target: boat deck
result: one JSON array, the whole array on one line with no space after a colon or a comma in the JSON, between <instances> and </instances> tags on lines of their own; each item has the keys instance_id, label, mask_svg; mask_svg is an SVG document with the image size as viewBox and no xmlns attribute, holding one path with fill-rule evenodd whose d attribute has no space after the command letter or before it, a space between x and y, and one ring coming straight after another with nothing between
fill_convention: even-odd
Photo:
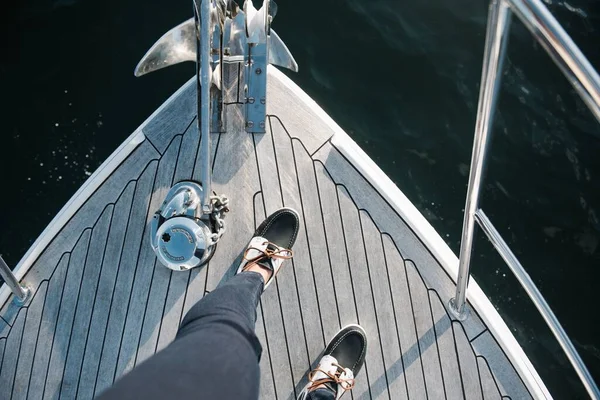
<instances>
[{"instance_id":1,"label":"boat deck","mask_svg":"<svg viewBox=\"0 0 600 400\"><path fill-rule=\"evenodd\" d=\"M280 73L270 72L267 134L248 134L239 130L213 135L214 191L229 195L231 211L226 218L228 229L208 266L185 272L174 272L157 263L149 241L149 222L171 186L180 180L200 179L199 135L195 121L196 101L195 79L191 80L153 117L141 128L145 137L71 217L35 260L24 279L34 289L34 295L22 308L7 300L0 312L0 399L42 398L89 399L173 340L180 322L190 307L232 274L252 233L264 217L284 205L299 210L302 224L292 262L288 262L261 301L256 329L264 348L261 364L261 399L293 399L305 383L307 370L317 362L328 340L345 324L360 323L368 333L369 349L364 370L359 374L352 398L472 399L531 398L507 357L474 310L466 322L455 321L445 309L456 285L404 220L334 144L332 128L303 94L289 92L291 83ZM230 122L243 116L239 86L229 90L227 111Z\"/></svg>"}]
</instances>

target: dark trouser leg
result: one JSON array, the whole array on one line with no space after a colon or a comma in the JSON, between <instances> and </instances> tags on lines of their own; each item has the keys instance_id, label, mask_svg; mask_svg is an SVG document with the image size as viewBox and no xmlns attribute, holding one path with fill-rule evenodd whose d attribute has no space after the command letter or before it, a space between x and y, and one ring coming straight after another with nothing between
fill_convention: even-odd
<instances>
[{"instance_id":1,"label":"dark trouser leg","mask_svg":"<svg viewBox=\"0 0 600 400\"><path fill-rule=\"evenodd\" d=\"M185 317L174 342L123 377L111 388L102 394L101 399L123 399L257 399L259 394L259 382L260 378L259 363L262 349L254 330L256 318L256 310L263 287L263 279L258 273L246 272L237 275L196 304Z\"/></svg>"},{"instance_id":2,"label":"dark trouser leg","mask_svg":"<svg viewBox=\"0 0 600 400\"><path fill-rule=\"evenodd\" d=\"M309 392L307 396L307 400L332 400L336 399L334 394L331 390L327 389L316 389L315 391Z\"/></svg>"}]
</instances>

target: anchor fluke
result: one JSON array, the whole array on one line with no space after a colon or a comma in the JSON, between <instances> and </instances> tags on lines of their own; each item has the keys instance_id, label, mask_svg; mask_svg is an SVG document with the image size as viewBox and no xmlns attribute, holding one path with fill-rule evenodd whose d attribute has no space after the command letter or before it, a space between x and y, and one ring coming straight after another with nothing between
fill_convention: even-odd
<instances>
[{"instance_id":1,"label":"anchor fluke","mask_svg":"<svg viewBox=\"0 0 600 400\"><path fill-rule=\"evenodd\" d=\"M166 67L188 61L196 61L196 29L193 17L170 30L161 37L146 53L135 68L134 75L138 77Z\"/></svg>"},{"instance_id":2,"label":"anchor fluke","mask_svg":"<svg viewBox=\"0 0 600 400\"><path fill-rule=\"evenodd\" d=\"M269 44L270 49L269 54L269 63L273 65L280 66L288 69L294 72L298 72L298 64L285 44L274 30L271 30L271 38Z\"/></svg>"},{"instance_id":3,"label":"anchor fluke","mask_svg":"<svg viewBox=\"0 0 600 400\"><path fill-rule=\"evenodd\" d=\"M195 22L193 17L170 30L161 37L146 53L135 68L134 75L138 77L170 66L189 61L196 61L196 43ZM269 49L269 63L278 66L283 67L298 73L298 64L285 44L273 29L270 34ZM230 43L247 43L247 38L244 31L232 29Z\"/></svg>"}]
</instances>

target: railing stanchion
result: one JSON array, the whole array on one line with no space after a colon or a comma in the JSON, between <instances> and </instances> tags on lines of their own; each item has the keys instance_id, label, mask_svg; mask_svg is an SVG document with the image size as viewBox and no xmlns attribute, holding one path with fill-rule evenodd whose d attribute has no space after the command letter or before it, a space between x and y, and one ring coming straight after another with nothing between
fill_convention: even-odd
<instances>
[{"instance_id":1,"label":"railing stanchion","mask_svg":"<svg viewBox=\"0 0 600 400\"><path fill-rule=\"evenodd\" d=\"M196 16L200 31L197 52L197 79L198 101L198 126L200 134L200 151L203 163L201 166L201 181L203 190L202 193L201 205L203 214L210 214L213 210L211 199L212 193L212 173L211 150L211 100L212 80L211 56L212 46L211 47L212 34L211 11L210 0L194 0L195 10Z\"/></svg>"},{"instance_id":2,"label":"railing stanchion","mask_svg":"<svg viewBox=\"0 0 600 400\"><path fill-rule=\"evenodd\" d=\"M529 276L483 211L479 207L479 199L498 95L509 32L512 12L521 20L556 63L596 118L600 123L600 77L572 40L540 0L492 0L489 9L478 109L462 233L456 291L456 296L449 301L450 312L461 321L468 317L468 311L466 307L467 289L470 276L470 264L473 247L475 224L477 222L511 270L536 306L564 351L591 398L595 400L600 399L600 390L576 349L545 300Z\"/></svg>"},{"instance_id":3,"label":"railing stanchion","mask_svg":"<svg viewBox=\"0 0 600 400\"><path fill-rule=\"evenodd\" d=\"M467 318L467 311L465 307L467 287L470 275L470 263L473 244L475 221L475 212L477 211L483 173L486 160L486 153L490 139L494 113L501 80L503 62L510 28L511 12L504 0L493 0L490 4L486 37L482 75L473 149L463 225L456 292L456 297L450 300L450 309L457 318L462 320Z\"/></svg>"},{"instance_id":4,"label":"railing stanchion","mask_svg":"<svg viewBox=\"0 0 600 400\"><path fill-rule=\"evenodd\" d=\"M11 290L14 293L16 302L21 304L26 302L29 297L30 293L30 289L20 284L6 263L0 255L0 275Z\"/></svg>"}]
</instances>

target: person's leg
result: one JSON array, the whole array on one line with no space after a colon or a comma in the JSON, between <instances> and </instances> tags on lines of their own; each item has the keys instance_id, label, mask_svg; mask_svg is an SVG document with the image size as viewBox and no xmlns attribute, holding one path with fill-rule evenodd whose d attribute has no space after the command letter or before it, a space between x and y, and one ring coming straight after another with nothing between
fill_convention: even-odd
<instances>
[{"instance_id":1,"label":"person's leg","mask_svg":"<svg viewBox=\"0 0 600 400\"><path fill-rule=\"evenodd\" d=\"M295 242L299 227L298 213L290 209L281 209L271 215L260 225L246 250L236 276L207 295L192 308L185 317L174 342L123 377L111 388L101 395L100 399L154 399L187 398L210 399L216 398L231 399L257 399L259 394L259 361L262 349L254 331L257 304L263 291L273 280L285 260L292 257L291 248Z\"/></svg>"},{"instance_id":2,"label":"person's leg","mask_svg":"<svg viewBox=\"0 0 600 400\"><path fill-rule=\"evenodd\" d=\"M256 315L256 307L263 289L263 279L257 272L244 272L233 277L226 283L206 296L191 309L185 317L174 342L151 358L137 367L102 395L101 399L113 398L124 399L210 398L236 399L257 399L259 387L259 361L262 349L254 330Z\"/></svg>"}]
</instances>

